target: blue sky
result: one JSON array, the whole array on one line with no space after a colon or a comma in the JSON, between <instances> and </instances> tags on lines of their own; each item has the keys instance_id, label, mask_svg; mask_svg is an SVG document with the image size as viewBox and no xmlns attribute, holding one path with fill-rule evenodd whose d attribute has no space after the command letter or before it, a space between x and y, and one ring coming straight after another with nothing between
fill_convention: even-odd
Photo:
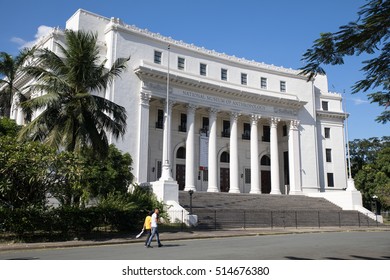
<instances>
[{"instance_id":1,"label":"blue sky","mask_svg":"<svg viewBox=\"0 0 390 280\"><path fill-rule=\"evenodd\" d=\"M335 32L342 25L356 19L359 8L367 2L363 0L246 0L180 0L122 0L43 0L39 1L21 0L10 1L0 0L1 7L5 8L0 18L1 33L0 38L0 50L16 55L20 47L34 41L38 35L46 32L48 27L57 27L64 28L66 20L78 9L82 8L106 17L116 17L122 19L125 23L147 29L154 32L203 47L239 57L296 69L304 65L301 60L303 54L319 36L320 32ZM375 119L383 109L376 104L370 104L365 93L350 94L352 84L363 77L360 62L366 58L347 58L343 66L324 66L327 72L330 91L345 92L346 107L350 114L349 123L349 140L390 135L390 125L376 124Z\"/></svg>"}]
</instances>

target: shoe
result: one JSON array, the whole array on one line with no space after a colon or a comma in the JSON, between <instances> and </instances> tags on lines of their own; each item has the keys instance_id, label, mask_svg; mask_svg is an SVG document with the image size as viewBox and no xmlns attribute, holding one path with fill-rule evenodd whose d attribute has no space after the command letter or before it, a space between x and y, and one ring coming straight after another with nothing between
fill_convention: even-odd
<instances>
[{"instance_id":1,"label":"shoe","mask_svg":"<svg viewBox=\"0 0 390 280\"><path fill-rule=\"evenodd\" d=\"M160 244L159 243L158 247L162 247L164 245Z\"/></svg>"},{"instance_id":2,"label":"shoe","mask_svg":"<svg viewBox=\"0 0 390 280\"><path fill-rule=\"evenodd\" d=\"M153 248L153 247L149 245L147 246L145 247L147 248Z\"/></svg>"}]
</instances>

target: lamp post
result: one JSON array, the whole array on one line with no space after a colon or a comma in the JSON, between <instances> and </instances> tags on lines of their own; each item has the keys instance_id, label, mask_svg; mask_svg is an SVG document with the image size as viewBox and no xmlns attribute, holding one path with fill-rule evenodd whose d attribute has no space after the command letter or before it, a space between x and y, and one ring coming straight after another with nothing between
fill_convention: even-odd
<instances>
[{"instance_id":1,"label":"lamp post","mask_svg":"<svg viewBox=\"0 0 390 280\"><path fill-rule=\"evenodd\" d=\"M190 213L188 214L192 215L192 196L194 192L193 190L189 190L188 192L190 196Z\"/></svg>"}]
</instances>

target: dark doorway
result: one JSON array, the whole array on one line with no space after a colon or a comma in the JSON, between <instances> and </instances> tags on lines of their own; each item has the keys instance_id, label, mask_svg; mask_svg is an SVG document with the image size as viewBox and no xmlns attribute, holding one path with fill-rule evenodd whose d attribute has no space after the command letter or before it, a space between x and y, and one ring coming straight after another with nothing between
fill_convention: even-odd
<instances>
[{"instance_id":1,"label":"dark doorway","mask_svg":"<svg viewBox=\"0 0 390 280\"><path fill-rule=\"evenodd\" d=\"M176 180L179 186L179 190L184 190L185 186L185 165L181 164L176 164Z\"/></svg>"},{"instance_id":2,"label":"dark doorway","mask_svg":"<svg viewBox=\"0 0 390 280\"><path fill-rule=\"evenodd\" d=\"M271 173L270 171L266 171L262 170L261 173L261 192L264 194L269 194L271 191Z\"/></svg>"},{"instance_id":3,"label":"dark doorway","mask_svg":"<svg viewBox=\"0 0 390 280\"><path fill-rule=\"evenodd\" d=\"M230 185L229 168L220 168L220 191L223 192L229 192Z\"/></svg>"}]
</instances>

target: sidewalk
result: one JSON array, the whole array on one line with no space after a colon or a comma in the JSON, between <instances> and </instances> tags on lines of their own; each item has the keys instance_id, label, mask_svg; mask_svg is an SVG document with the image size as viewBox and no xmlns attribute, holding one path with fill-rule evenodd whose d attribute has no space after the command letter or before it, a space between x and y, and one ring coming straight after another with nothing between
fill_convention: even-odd
<instances>
[{"instance_id":1,"label":"sidewalk","mask_svg":"<svg viewBox=\"0 0 390 280\"><path fill-rule=\"evenodd\" d=\"M390 236L390 227L386 226L382 226L378 227L345 227L341 228L337 227L311 228L272 228L243 229L208 231L200 231L200 230L176 232L160 232L160 238L162 241L195 239L216 238L223 238L245 236L275 235L282 234L320 233L327 232L334 232L369 231L373 232L378 231L388 231ZM21 250L26 250L50 248L59 248L76 247L93 246L118 244L141 243L145 242L145 235L138 239L135 238L135 234L129 234L128 236L114 237L109 239L95 240L76 240L60 242L30 243L0 243L0 251Z\"/></svg>"}]
</instances>

